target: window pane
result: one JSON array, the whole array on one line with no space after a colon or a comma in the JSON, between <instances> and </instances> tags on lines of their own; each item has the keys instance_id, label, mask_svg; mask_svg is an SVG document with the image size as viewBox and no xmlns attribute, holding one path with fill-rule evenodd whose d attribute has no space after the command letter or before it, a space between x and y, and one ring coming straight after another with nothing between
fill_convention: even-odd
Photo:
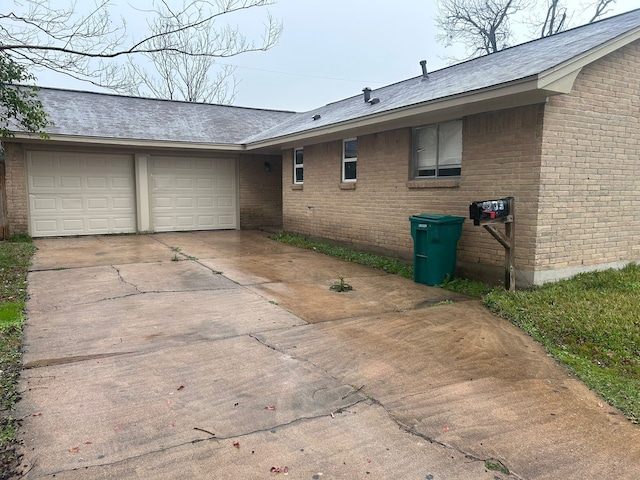
<instances>
[{"instance_id":1,"label":"window pane","mask_svg":"<svg viewBox=\"0 0 640 480\"><path fill-rule=\"evenodd\" d=\"M443 124L440 125L439 132L440 137L439 148L439 167L443 167L460 166L462 157L462 121L456 121Z\"/></svg>"},{"instance_id":2,"label":"window pane","mask_svg":"<svg viewBox=\"0 0 640 480\"><path fill-rule=\"evenodd\" d=\"M344 142L344 158L357 158L357 139L353 139L355 140L348 140Z\"/></svg>"},{"instance_id":3,"label":"window pane","mask_svg":"<svg viewBox=\"0 0 640 480\"><path fill-rule=\"evenodd\" d=\"M303 181L303 168L296 168L295 171L295 182L298 183L302 183Z\"/></svg>"},{"instance_id":4,"label":"window pane","mask_svg":"<svg viewBox=\"0 0 640 480\"><path fill-rule=\"evenodd\" d=\"M439 168L438 171L438 175L439 177L452 176L460 176L461 174L461 168L459 167L454 167L450 168Z\"/></svg>"},{"instance_id":5,"label":"window pane","mask_svg":"<svg viewBox=\"0 0 640 480\"><path fill-rule=\"evenodd\" d=\"M344 162L344 180L354 180L357 178L356 175L356 166L357 162L353 161L349 162Z\"/></svg>"},{"instance_id":6,"label":"window pane","mask_svg":"<svg viewBox=\"0 0 640 480\"><path fill-rule=\"evenodd\" d=\"M416 168L418 176L435 176L437 141L437 126L430 126L419 129L416 133L418 137L417 142L416 160L417 164Z\"/></svg>"},{"instance_id":7,"label":"window pane","mask_svg":"<svg viewBox=\"0 0 640 480\"><path fill-rule=\"evenodd\" d=\"M296 150L295 151L295 164L299 165L303 164L303 151L302 149L298 149Z\"/></svg>"}]
</instances>

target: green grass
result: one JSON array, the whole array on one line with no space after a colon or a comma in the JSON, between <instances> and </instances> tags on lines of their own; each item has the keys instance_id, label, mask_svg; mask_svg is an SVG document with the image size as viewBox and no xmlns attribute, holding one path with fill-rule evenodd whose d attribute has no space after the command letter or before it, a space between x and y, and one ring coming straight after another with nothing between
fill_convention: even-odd
<instances>
[{"instance_id":1,"label":"green grass","mask_svg":"<svg viewBox=\"0 0 640 480\"><path fill-rule=\"evenodd\" d=\"M409 279L413 279L413 267L397 259L387 257L363 252L359 252L348 248L335 246L324 243L310 241L301 236L282 233L269 237L272 239L280 242L315 251L336 258L382 270L388 273L396 274Z\"/></svg>"},{"instance_id":2,"label":"green grass","mask_svg":"<svg viewBox=\"0 0 640 480\"><path fill-rule=\"evenodd\" d=\"M549 352L572 371L590 387L597 391L610 403L622 410L632 422L638 423L640 416L640 266L633 264L621 270L612 270L580 274L574 278L511 294L497 289L485 296L485 303L492 311L519 326L544 345Z\"/></svg>"},{"instance_id":3,"label":"green grass","mask_svg":"<svg viewBox=\"0 0 640 480\"><path fill-rule=\"evenodd\" d=\"M18 426L18 421L14 416L15 403L19 400L19 395L16 389L21 369L21 352L23 315L24 305L27 298L26 281L27 273L35 248L29 237L22 236L6 241L0 241L0 369L1 373L0 378L0 470L1 478L9 478L19 463L19 459L15 448L16 444L15 433Z\"/></svg>"},{"instance_id":4,"label":"green grass","mask_svg":"<svg viewBox=\"0 0 640 480\"><path fill-rule=\"evenodd\" d=\"M571 279L510 293L503 289L460 278L446 279L439 287L484 300L485 305L495 313L521 328L542 344L560 362L565 365L587 385L620 410L634 423L640 423L640 265L632 264L621 270L611 270L581 274ZM413 278L413 267L398 260L310 241L298 235L281 234L270 238L281 242L312 250L341 259L377 268L409 278Z\"/></svg>"}]
</instances>

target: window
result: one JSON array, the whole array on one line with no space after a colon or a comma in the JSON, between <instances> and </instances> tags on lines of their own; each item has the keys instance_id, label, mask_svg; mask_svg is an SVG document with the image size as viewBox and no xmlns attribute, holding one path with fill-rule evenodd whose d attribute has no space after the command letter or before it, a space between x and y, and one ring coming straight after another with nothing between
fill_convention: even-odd
<instances>
[{"instance_id":1,"label":"window","mask_svg":"<svg viewBox=\"0 0 640 480\"><path fill-rule=\"evenodd\" d=\"M304 170L303 161L303 148L298 148L294 150L294 184L303 184L303 174Z\"/></svg>"},{"instance_id":2,"label":"window","mask_svg":"<svg viewBox=\"0 0 640 480\"><path fill-rule=\"evenodd\" d=\"M355 182L357 177L356 175L357 155L357 139L348 139L343 142L342 176L342 182Z\"/></svg>"},{"instance_id":3,"label":"window","mask_svg":"<svg viewBox=\"0 0 640 480\"><path fill-rule=\"evenodd\" d=\"M427 178L460 176L462 157L462 120L415 128L413 134L413 149L412 172L413 178Z\"/></svg>"}]
</instances>

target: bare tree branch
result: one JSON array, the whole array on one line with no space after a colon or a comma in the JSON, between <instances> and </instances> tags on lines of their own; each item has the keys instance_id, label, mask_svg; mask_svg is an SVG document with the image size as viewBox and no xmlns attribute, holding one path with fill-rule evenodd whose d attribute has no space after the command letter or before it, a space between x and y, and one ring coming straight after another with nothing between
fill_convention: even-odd
<instances>
[{"instance_id":1,"label":"bare tree branch","mask_svg":"<svg viewBox=\"0 0 640 480\"><path fill-rule=\"evenodd\" d=\"M436 38L447 46L457 43L465 47L468 58L496 52L510 46L513 35L512 26L529 25L538 37L544 37L558 33L571 27L572 13L566 5L566 0L437 0L437 12L436 23L440 31ZM598 0L585 7L586 11L593 9L593 15L589 21L590 23L609 13L616 0Z\"/></svg>"},{"instance_id":2,"label":"bare tree branch","mask_svg":"<svg viewBox=\"0 0 640 480\"><path fill-rule=\"evenodd\" d=\"M141 78L134 78L135 73L142 75L143 67L132 67L137 60L154 62L154 58L165 56L172 57L172 63L167 65L174 69L189 63L200 64L192 73L207 66L205 78L221 82L231 81L232 73L227 66L221 70L221 75L213 75L212 69L216 59L236 56L248 52L263 51L273 47L281 35L282 25L268 15L260 43L246 38L238 26L221 23L225 16L236 16L246 10L271 5L274 0L180 0L152 0L150 8L143 11L148 18L149 32L141 38L130 37L125 20L113 21L110 11L116 7L112 0L71 1L66 8L52 8L48 0L9 0L15 6L12 11L0 12L0 51L22 65L48 69L101 86L119 91L134 91ZM191 78L190 74L182 75L172 74L169 78ZM220 84L215 90L221 92L225 90ZM235 86L233 92L224 98L234 98ZM198 74L196 78L202 79L204 75ZM185 99L194 97L190 93Z\"/></svg>"}]
</instances>

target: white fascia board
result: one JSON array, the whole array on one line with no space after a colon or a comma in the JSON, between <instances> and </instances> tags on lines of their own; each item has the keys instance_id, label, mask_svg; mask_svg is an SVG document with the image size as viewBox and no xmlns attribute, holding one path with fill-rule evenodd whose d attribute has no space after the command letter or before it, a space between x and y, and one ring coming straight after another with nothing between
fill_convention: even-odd
<instances>
[{"instance_id":1,"label":"white fascia board","mask_svg":"<svg viewBox=\"0 0 640 480\"><path fill-rule=\"evenodd\" d=\"M513 96L521 96L528 93L534 94L540 91L538 87L538 76L531 76L517 81L488 88L483 90L475 91L396 109L329 125L323 127L247 144L247 150L251 150L279 145L305 141L311 139L328 136L349 130L365 129L372 126L394 123L408 117L414 117L440 111L463 108L467 105L475 105ZM540 98L563 92L557 92L545 90Z\"/></svg>"},{"instance_id":2,"label":"white fascia board","mask_svg":"<svg viewBox=\"0 0 640 480\"><path fill-rule=\"evenodd\" d=\"M569 93L573 85L573 82L583 67L590 64L619 49L635 41L640 39L640 28L636 28L610 41L600 45L588 51L552 68L539 74L538 88L545 89L549 88L554 89L560 89L562 93Z\"/></svg>"},{"instance_id":3,"label":"white fascia board","mask_svg":"<svg viewBox=\"0 0 640 480\"><path fill-rule=\"evenodd\" d=\"M245 151L245 146L240 144L216 144L151 140L126 139L89 137L54 134L50 134L48 139L44 140L36 134L19 133L15 133L13 137L5 139L5 141L27 140L45 144L48 142L54 142L57 144L75 144L105 146L114 146L147 149L172 149L193 150L235 152L240 152Z\"/></svg>"}]
</instances>

